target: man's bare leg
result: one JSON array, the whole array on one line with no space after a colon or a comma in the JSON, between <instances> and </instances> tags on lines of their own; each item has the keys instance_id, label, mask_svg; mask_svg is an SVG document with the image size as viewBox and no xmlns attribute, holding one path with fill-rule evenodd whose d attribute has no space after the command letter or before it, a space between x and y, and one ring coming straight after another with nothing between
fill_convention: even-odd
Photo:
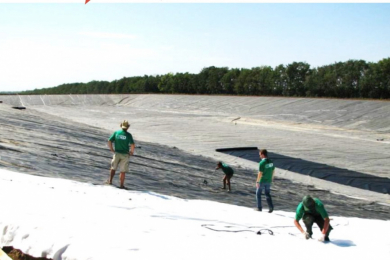
<instances>
[{"instance_id":1,"label":"man's bare leg","mask_svg":"<svg viewBox=\"0 0 390 260\"><path fill-rule=\"evenodd\" d=\"M111 169L110 172L109 183L107 184L112 184L112 181L115 174L115 170Z\"/></svg>"},{"instance_id":2,"label":"man's bare leg","mask_svg":"<svg viewBox=\"0 0 390 260\"><path fill-rule=\"evenodd\" d=\"M120 187L124 187L125 176L125 172L120 172Z\"/></svg>"},{"instance_id":3,"label":"man's bare leg","mask_svg":"<svg viewBox=\"0 0 390 260\"><path fill-rule=\"evenodd\" d=\"M226 180L228 187L228 191L231 191L231 186L230 182L231 176L227 176Z\"/></svg>"},{"instance_id":4,"label":"man's bare leg","mask_svg":"<svg viewBox=\"0 0 390 260\"><path fill-rule=\"evenodd\" d=\"M226 174L223 179L223 189L226 189Z\"/></svg>"}]
</instances>

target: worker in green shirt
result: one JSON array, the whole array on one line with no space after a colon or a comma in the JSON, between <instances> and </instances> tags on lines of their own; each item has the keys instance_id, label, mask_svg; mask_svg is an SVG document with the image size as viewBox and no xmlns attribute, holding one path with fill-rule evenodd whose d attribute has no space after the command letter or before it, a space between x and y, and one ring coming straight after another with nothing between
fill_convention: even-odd
<instances>
[{"instance_id":1,"label":"worker in green shirt","mask_svg":"<svg viewBox=\"0 0 390 260\"><path fill-rule=\"evenodd\" d=\"M215 170L217 170L221 168L225 175L222 181L223 181L223 189L226 189L226 184L228 187L228 191L231 191L231 187L230 180L232 177L234 173L233 169L228 165L222 162L218 162L217 166Z\"/></svg>"},{"instance_id":2,"label":"worker in green shirt","mask_svg":"<svg viewBox=\"0 0 390 260\"><path fill-rule=\"evenodd\" d=\"M259 153L261 160L259 164L259 169L256 182L256 192L257 208L254 208L258 211L262 211L262 203L261 199L262 195L262 191L264 190L265 195L269 210L268 213L272 213L274 208L271 195L271 187L274 177L275 166L272 161L268 157L268 153L266 149L262 149Z\"/></svg>"},{"instance_id":3,"label":"worker in green shirt","mask_svg":"<svg viewBox=\"0 0 390 260\"><path fill-rule=\"evenodd\" d=\"M110 151L114 153L113 158L111 162L111 166L109 179L107 182L108 184L112 184L112 181L116 170L119 166L120 172L120 188L125 188L124 184L125 178L125 173L128 172L129 164L129 157L134 154L135 144L132 135L128 132L127 132L130 125L126 119L120 125L121 129L113 133L108 140L108 146ZM114 151L113 142L115 145L115 149Z\"/></svg>"},{"instance_id":4,"label":"worker in green shirt","mask_svg":"<svg viewBox=\"0 0 390 260\"><path fill-rule=\"evenodd\" d=\"M294 222L295 226L299 229L306 239L310 239L313 233L311 228L315 222L321 230L321 236L319 239L320 242L329 241L329 232L333 229L330 224L330 220L327 212L322 202L317 198L313 198L307 194L302 200L297 207ZM301 220L302 218L307 230L305 232L299 223L300 218Z\"/></svg>"}]
</instances>

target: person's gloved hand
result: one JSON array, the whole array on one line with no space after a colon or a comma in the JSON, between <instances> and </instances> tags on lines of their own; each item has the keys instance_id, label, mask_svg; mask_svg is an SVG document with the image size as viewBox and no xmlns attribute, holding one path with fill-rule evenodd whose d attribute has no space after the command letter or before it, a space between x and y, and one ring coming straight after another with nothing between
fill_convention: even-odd
<instances>
[{"instance_id":1,"label":"person's gloved hand","mask_svg":"<svg viewBox=\"0 0 390 260\"><path fill-rule=\"evenodd\" d=\"M325 241L325 237L326 235L325 234L321 234L321 236L318 240L318 241L323 242Z\"/></svg>"},{"instance_id":2,"label":"person's gloved hand","mask_svg":"<svg viewBox=\"0 0 390 260\"><path fill-rule=\"evenodd\" d=\"M303 234L305 238L306 239L307 239L311 238L310 234L307 232L303 232Z\"/></svg>"}]
</instances>

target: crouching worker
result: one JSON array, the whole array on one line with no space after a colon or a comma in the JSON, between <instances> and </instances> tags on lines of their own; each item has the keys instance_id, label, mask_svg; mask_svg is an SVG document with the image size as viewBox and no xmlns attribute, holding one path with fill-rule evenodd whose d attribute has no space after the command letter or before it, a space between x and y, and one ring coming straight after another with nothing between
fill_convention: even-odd
<instances>
[{"instance_id":1,"label":"crouching worker","mask_svg":"<svg viewBox=\"0 0 390 260\"><path fill-rule=\"evenodd\" d=\"M300 230L306 239L310 239L313 233L312 228L313 224L316 223L320 229L322 233L319 241L323 242L325 241L329 241L329 232L333 229L330 225L330 220L327 212L322 202L317 198L313 198L307 194L303 199L298 205L296 210L296 214L294 222L295 226ZM301 220L302 218L307 230L305 232L299 223L300 218Z\"/></svg>"},{"instance_id":2,"label":"crouching worker","mask_svg":"<svg viewBox=\"0 0 390 260\"><path fill-rule=\"evenodd\" d=\"M120 125L121 129L113 133L108 140L108 146L111 152L114 154L111 163L110 175L107 183L112 184L113 179L115 172L118 167L120 168L120 188L125 188L124 184L125 178L125 173L128 172L129 166L129 157L133 155L135 148L135 144L132 135L127 131L130 126L129 122L125 120ZM114 151L113 142L115 145L115 149Z\"/></svg>"},{"instance_id":3,"label":"crouching worker","mask_svg":"<svg viewBox=\"0 0 390 260\"><path fill-rule=\"evenodd\" d=\"M231 191L231 187L230 180L232 177L234 173L233 169L228 165L222 162L218 162L217 166L215 170L217 170L221 168L225 175L223 179L223 189L226 189L226 184L228 187L228 191Z\"/></svg>"}]
</instances>

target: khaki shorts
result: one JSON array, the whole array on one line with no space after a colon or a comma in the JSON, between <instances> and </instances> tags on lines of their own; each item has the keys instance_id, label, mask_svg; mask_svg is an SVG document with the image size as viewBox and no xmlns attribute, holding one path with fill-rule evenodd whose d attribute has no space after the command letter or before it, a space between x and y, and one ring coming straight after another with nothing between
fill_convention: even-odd
<instances>
[{"instance_id":1,"label":"khaki shorts","mask_svg":"<svg viewBox=\"0 0 390 260\"><path fill-rule=\"evenodd\" d=\"M119 168L120 172L128 172L129 164L129 159L130 155L128 154L115 153L111 162L111 169L116 171L119 165Z\"/></svg>"}]
</instances>

